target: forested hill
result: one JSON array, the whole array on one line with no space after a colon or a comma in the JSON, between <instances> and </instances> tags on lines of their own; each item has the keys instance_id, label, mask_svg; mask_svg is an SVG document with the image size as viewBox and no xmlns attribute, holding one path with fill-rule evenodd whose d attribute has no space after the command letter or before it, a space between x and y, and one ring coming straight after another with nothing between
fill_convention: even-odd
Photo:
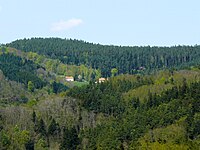
<instances>
[{"instance_id":1,"label":"forested hill","mask_svg":"<svg viewBox=\"0 0 200 150\"><path fill-rule=\"evenodd\" d=\"M161 71L153 75L121 75L113 77L102 83L95 83L91 82L87 85L80 87L74 87L65 92L59 93L46 92L51 88L49 86L39 90L27 91L25 86L17 82L8 80L1 70L0 73L0 150L47 150L51 149L56 150L75 150L79 149L88 150L158 150L199 150L200 144L200 67L191 70L171 71ZM19 103L12 103L15 99Z\"/></svg>"},{"instance_id":2,"label":"forested hill","mask_svg":"<svg viewBox=\"0 0 200 150\"><path fill-rule=\"evenodd\" d=\"M135 47L119 46L111 46L96 44L88 43L83 41L73 40L69 40L57 38L33 38L29 39L17 40L13 42L5 45L7 46L22 50L28 52L36 52L47 56L54 59L58 59L64 63L67 64L79 65L83 64L89 67L101 70L103 76L111 76L111 69L116 68L119 74L124 73L134 74L142 71L147 73L151 72L155 70L167 68L177 68L177 69L194 65L200 64L200 46L184 46L162 47L152 47L148 46L144 47L133 46Z\"/></svg>"}]
</instances>

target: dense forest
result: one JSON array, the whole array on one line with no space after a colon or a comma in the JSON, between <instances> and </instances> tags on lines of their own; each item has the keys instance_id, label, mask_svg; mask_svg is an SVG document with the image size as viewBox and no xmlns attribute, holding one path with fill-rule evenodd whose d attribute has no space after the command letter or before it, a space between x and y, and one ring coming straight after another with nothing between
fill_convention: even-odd
<instances>
[{"instance_id":1,"label":"dense forest","mask_svg":"<svg viewBox=\"0 0 200 150\"><path fill-rule=\"evenodd\" d=\"M35 87L38 88L42 88L45 84L38 76L37 78L36 71L37 69L41 67L39 66L38 66L32 62L25 59L24 61L21 57L18 57L11 54L3 54L1 55L0 56L0 68L3 72L10 80L17 81L23 83L27 85L29 80L30 81L33 82Z\"/></svg>"},{"instance_id":2,"label":"dense forest","mask_svg":"<svg viewBox=\"0 0 200 150\"><path fill-rule=\"evenodd\" d=\"M197 150L200 146L200 74L199 57L200 53L199 46L152 47L138 47L106 46L88 43L82 41L53 38L44 39L40 38L33 38L31 39L18 40L0 47L0 149L5 150L46 150L50 149L71 150L81 149L90 150L108 150L112 149L127 150L159 149L168 150ZM65 76L74 76L76 81L70 82L65 81ZM103 77L109 77L103 82L98 82L98 78Z\"/></svg>"},{"instance_id":3,"label":"dense forest","mask_svg":"<svg viewBox=\"0 0 200 150\"><path fill-rule=\"evenodd\" d=\"M20 57L27 61L32 62L40 67L37 71L42 78L48 79L49 74L49 72L52 77L52 75L56 77L63 76L72 76L77 80L88 81L92 81L96 80L102 76L101 73L101 71L97 69L92 69L91 67L87 67L83 64L79 66L73 65L63 64L60 60L56 59L47 58L47 57L43 55L39 55L38 53L32 52L26 52L12 48L5 47L1 47L0 50L0 54L7 54L5 55L11 54L17 57Z\"/></svg>"},{"instance_id":4,"label":"dense forest","mask_svg":"<svg viewBox=\"0 0 200 150\"><path fill-rule=\"evenodd\" d=\"M110 120L103 123L105 124L98 125L92 129L87 129L83 134L87 139L89 141L86 146L86 149L138 149L162 149L186 149L199 149L199 143L200 128L199 123L199 112L200 104L199 100L200 86L199 80L188 85L185 78L183 78L183 84L180 86L174 85L172 89L169 89L159 95L158 94L149 92L145 101L141 101L139 97L133 97L130 101L123 98L122 93L126 91L127 87L120 83L127 81L124 83L129 83L129 81L122 79L113 80L103 84L95 85L90 85L87 87L76 90L71 90L68 94L81 100L81 104L80 105L88 110L92 110L99 113L100 112L106 115L110 116ZM102 92L106 88L110 92ZM113 88L112 84L114 84L114 90L110 91L109 90ZM119 94L117 90L122 90ZM94 97L94 93L98 96ZM149 84L155 84L150 82L149 82ZM93 90L89 90L90 87Z\"/></svg>"},{"instance_id":5,"label":"dense forest","mask_svg":"<svg viewBox=\"0 0 200 150\"><path fill-rule=\"evenodd\" d=\"M55 38L33 38L29 39L17 40L13 42L5 45L24 51L28 52L32 51L46 56L50 58L57 59L66 64L80 65L83 64L88 67L91 67L95 69L99 69L104 77L108 77L111 76L111 71L113 68L117 68L118 74L125 73L133 74L146 70L144 71L148 73L157 70L168 68L181 68L189 66L194 65L200 64L200 46L184 46L162 47L152 47L148 46L144 47L140 47L136 46L132 47L118 46L109 46L97 44L94 44L82 41L74 40L70 40Z\"/></svg>"},{"instance_id":6,"label":"dense forest","mask_svg":"<svg viewBox=\"0 0 200 150\"><path fill-rule=\"evenodd\" d=\"M64 91L69 87L59 82L57 82L55 75L51 72L47 71L50 69L44 67L39 64L34 63L33 61L22 57L18 56L8 49L1 48L0 51L0 69L4 75L6 79L10 81L14 81L17 83L22 85L26 89L30 92L34 92L35 90L39 90L46 87L49 93L58 93ZM15 98L20 96L17 96L12 98L18 101L23 101L18 98ZM28 99L23 93L21 97L22 97L26 100Z\"/></svg>"},{"instance_id":7,"label":"dense forest","mask_svg":"<svg viewBox=\"0 0 200 150\"><path fill-rule=\"evenodd\" d=\"M199 127L200 121L199 115L200 105L200 70L196 67L195 70L172 71L165 71L152 75L141 76L143 75L122 75L114 77L103 83L92 83L80 87L76 87L59 94L49 94L46 90L41 90L25 103L16 105L2 105L0 110L1 118L0 125L1 129L0 134L1 135L0 148L3 149L98 149L178 149L182 150L187 149L198 149L200 141L199 137L200 135ZM133 89L138 95L128 95ZM3 83L6 83L5 77L1 74ZM163 88L163 91L157 90Z\"/></svg>"}]
</instances>

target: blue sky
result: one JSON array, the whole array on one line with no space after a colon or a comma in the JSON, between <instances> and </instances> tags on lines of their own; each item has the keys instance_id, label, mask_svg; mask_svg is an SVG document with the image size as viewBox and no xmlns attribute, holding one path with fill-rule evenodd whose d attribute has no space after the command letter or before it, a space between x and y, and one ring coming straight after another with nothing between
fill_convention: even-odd
<instances>
[{"instance_id":1,"label":"blue sky","mask_svg":"<svg viewBox=\"0 0 200 150\"><path fill-rule=\"evenodd\" d=\"M133 45L143 46L147 45L154 46L191 45L200 44L200 0L0 0L0 43L6 43L17 39L35 37L54 37L80 39L89 42L112 45L126 45L135 46Z\"/></svg>"}]
</instances>

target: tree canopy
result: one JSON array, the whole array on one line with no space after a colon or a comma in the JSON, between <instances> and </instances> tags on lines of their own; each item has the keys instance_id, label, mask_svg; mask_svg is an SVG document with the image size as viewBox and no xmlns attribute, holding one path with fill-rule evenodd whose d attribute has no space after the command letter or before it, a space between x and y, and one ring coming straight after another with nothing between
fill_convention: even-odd
<instances>
[{"instance_id":1,"label":"tree canopy","mask_svg":"<svg viewBox=\"0 0 200 150\"><path fill-rule=\"evenodd\" d=\"M161 47L153 47L147 46L143 47L133 46L134 47L126 46L118 46L94 44L82 41L74 40L68 39L70 40L55 38L33 38L29 39L17 40L6 45L14 48L28 52L32 51L46 56L50 58L57 59L66 64L80 65L83 64L88 67L92 67L94 69L100 69L103 77L111 76L111 69L114 68L118 69L119 74L123 73L123 74L127 73L131 74L143 72L144 71L148 73L159 69L172 68L181 68L189 66L194 65L200 64L200 59L199 61L200 53L200 46L197 45L193 46L183 46Z\"/></svg>"}]
</instances>

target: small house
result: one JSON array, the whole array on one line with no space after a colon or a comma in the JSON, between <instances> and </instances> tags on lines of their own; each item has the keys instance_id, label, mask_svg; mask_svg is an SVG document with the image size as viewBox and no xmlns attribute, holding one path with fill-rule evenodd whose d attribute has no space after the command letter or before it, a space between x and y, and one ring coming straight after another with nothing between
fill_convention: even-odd
<instances>
[{"instance_id":1,"label":"small house","mask_svg":"<svg viewBox=\"0 0 200 150\"><path fill-rule=\"evenodd\" d=\"M74 77L72 76L67 76L65 77L66 81L70 82L74 81Z\"/></svg>"},{"instance_id":2,"label":"small house","mask_svg":"<svg viewBox=\"0 0 200 150\"><path fill-rule=\"evenodd\" d=\"M104 78L99 78L98 82L99 80L99 83L105 82L107 80Z\"/></svg>"}]
</instances>

